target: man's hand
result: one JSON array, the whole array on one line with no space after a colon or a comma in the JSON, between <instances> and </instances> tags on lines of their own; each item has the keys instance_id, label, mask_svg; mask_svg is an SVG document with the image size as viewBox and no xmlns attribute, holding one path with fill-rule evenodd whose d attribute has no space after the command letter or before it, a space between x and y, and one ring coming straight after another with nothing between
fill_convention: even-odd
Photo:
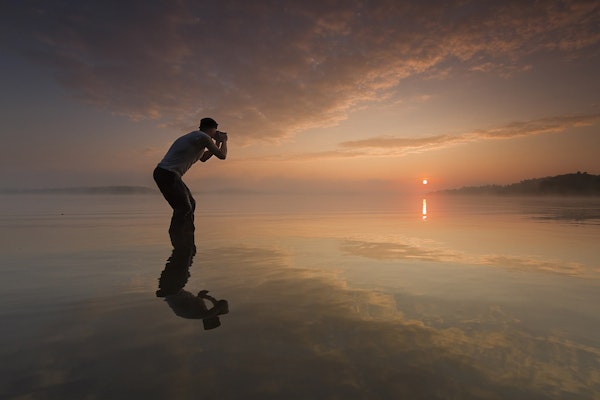
<instances>
[{"instance_id":1,"label":"man's hand","mask_svg":"<svg viewBox=\"0 0 600 400\"><path fill-rule=\"evenodd\" d=\"M213 136L205 143L206 149L200 159L201 162L205 162L209 159L214 155L218 158L222 160L226 159L227 153L227 139L228 141L227 133L218 131L216 131Z\"/></svg>"},{"instance_id":2,"label":"man's hand","mask_svg":"<svg viewBox=\"0 0 600 400\"><path fill-rule=\"evenodd\" d=\"M227 142L228 138L227 133L225 132L217 131L215 137L216 142Z\"/></svg>"}]
</instances>

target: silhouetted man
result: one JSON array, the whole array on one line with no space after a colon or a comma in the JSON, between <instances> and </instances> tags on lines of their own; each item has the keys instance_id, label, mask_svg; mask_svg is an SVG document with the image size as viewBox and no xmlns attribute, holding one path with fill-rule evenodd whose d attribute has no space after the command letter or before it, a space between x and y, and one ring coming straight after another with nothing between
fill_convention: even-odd
<instances>
[{"instance_id":1,"label":"silhouetted man","mask_svg":"<svg viewBox=\"0 0 600 400\"><path fill-rule=\"evenodd\" d=\"M194 232L194 220L195 202L189 189L182 181L182 177L193 164L198 160L205 162L214 155L220 159L226 159L227 153L227 134L217 130L218 124L213 118L203 118L200 122L199 130L191 132L176 139L155 169L153 175L154 179L163 195L173 209L173 214L169 231L170 235Z\"/></svg>"}]
</instances>

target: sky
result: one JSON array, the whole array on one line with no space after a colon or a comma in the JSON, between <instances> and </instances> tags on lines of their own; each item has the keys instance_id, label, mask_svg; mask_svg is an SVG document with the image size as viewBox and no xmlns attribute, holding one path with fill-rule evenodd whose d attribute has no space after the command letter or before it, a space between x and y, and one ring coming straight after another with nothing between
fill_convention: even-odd
<instances>
[{"instance_id":1,"label":"sky","mask_svg":"<svg viewBox=\"0 0 600 400\"><path fill-rule=\"evenodd\" d=\"M118 185L154 186L151 173L174 139L197 128L200 117L212 116L229 135L229 158L195 165L183 178L193 191L231 189L269 191L333 191L340 190L409 192L422 189L425 177L431 190L486 184L509 184L520 180L583 171L600 175L600 4L596 1L449 0L437 1L360 0L244 1L163 0L73 1L3 0L0 4L0 143L0 188L33 188Z\"/></svg>"}]
</instances>

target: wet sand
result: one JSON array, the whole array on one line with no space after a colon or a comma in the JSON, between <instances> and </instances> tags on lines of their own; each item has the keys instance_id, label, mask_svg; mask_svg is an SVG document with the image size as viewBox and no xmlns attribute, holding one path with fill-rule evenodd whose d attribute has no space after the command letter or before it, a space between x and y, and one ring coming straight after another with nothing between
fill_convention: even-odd
<instances>
[{"instance_id":1,"label":"wet sand","mask_svg":"<svg viewBox=\"0 0 600 400\"><path fill-rule=\"evenodd\" d=\"M161 198L148 196L46 196L2 196L8 206L1 216L2 242L2 358L0 396L7 399L164 398L370 399L374 398L475 399L593 399L600 388L600 274L596 244L600 231L596 202L505 201L497 204L428 198L426 219L422 214L421 199L405 200L379 207L298 208L298 213L275 206L225 204L206 216L200 209L197 218L203 225L194 236L195 252L174 253L167 233L169 214ZM213 305L204 295L228 302L228 313L211 313L212 325L203 322ZM159 293L161 283L174 293Z\"/></svg>"}]
</instances>

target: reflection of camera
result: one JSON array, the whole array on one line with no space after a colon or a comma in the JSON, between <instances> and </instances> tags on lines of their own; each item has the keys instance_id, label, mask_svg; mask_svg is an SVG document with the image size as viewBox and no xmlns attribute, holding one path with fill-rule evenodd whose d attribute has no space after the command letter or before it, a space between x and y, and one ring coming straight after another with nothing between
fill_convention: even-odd
<instances>
[{"instance_id":1,"label":"reflection of camera","mask_svg":"<svg viewBox=\"0 0 600 400\"><path fill-rule=\"evenodd\" d=\"M227 133L225 132L217 131L215 135L215 140L218 142L223 142L227 141Z\"/></svg>"}]
</instances>

